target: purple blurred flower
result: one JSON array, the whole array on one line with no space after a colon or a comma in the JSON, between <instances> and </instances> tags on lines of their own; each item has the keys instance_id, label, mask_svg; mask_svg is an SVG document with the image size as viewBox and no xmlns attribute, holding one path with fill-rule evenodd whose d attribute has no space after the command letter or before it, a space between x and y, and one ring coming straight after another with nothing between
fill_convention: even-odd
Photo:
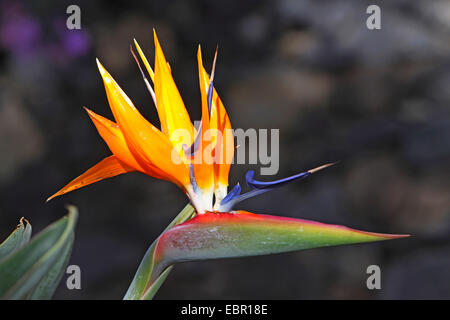
<instances>
[{"instance_id":1,"label":"purple blurred flower","mask_svg":"<svg viewBox=\"0 0 450 320\"><path fill-rule=\"evenodd\" d=\"M66 25L65 20L60 17L53 22L53 26L57 33L59 37L62 54L75 58L83 55L87 54L91 47L91 43L89 35L83 29L79 30L69 30Z\"/></svg>"},{"instance_id":2,"label":"purple blurred flower","mask_svg":"<svg viewBox=\"0 0 450 320\"><path fill-rule=\"evenodd\" d=\"M23 11L23 5L16 2L6 1L2 3L1 12L2 23L0 25L0 45L6 49L11 51L16 54L24 54L29 53L35 48L39 41L41 36L41 29L38 21Z\"/></svg>"},{"instance_id":3,"label":"purple blurred flower","mask_svg":"<svg viewBox=\"0 0 450 320\"><path fill-rule=\"evenodd\" d=\"M43 21L39 21L38 19L27 13L23 3L16 1L3 1L0 7L1 11L0 16L0 46L10 52L17 56L40 56L48 58L55 62L64 64L73 59L87 54L91 46L90 38L87 32L83 30L68 30L64 16L60 16L51 21L52 33L44 40L42 36L42 25Z\"/></svg>"},{"instance_id":4,"label":"purple blurred flower","mask_svg":"<svg viewBox=\"0 0 450 320\"><path fill-rule=\"evenodd\" d=\"M84 55L89 51L90 47L90 40L88 35L82 30L67 30L61 38L62 44L66 52L73 57Z\"/></svg>"}]
</instances>

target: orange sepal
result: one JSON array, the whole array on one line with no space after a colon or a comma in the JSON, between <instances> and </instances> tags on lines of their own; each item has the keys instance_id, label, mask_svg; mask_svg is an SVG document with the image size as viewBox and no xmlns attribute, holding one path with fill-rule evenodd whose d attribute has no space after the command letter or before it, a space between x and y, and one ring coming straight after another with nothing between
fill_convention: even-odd
<instances>
[{"instance_id":1,"label":"orange sepal","mask_svg":"<svg viewBox=\"0 0 450 320\"><path fill-rule=\"evenodd\" d=\"M214 180L214 161L213 157L214 143L214 135L210 129L210 120L208 107L207 94L209 83L207 85L201 71L202 67L202 59L200 45L197 53L199 72L199 81L201 94L202 108L202 114L200 146L194 156L194 171L197 184L203 191L212 192Z\"/></svg>"},{"instance_id":2,"label":"orange sepal","mask_svg":"<svg viewBox=\"0 0 450 320\"><path fill-rule=\"evenodd\" d=\"M117 122L123 134L130 151L136 160L146 173L152 175L157 169L161 179L167 180L175 183L183 189L190 183L188 167L181 159L177 152L173 152L173 145L166 136L143 117L135 107L131 101L111 76L97 60L99 70L103 79L110 107Z\"/></svg>"},{"instance_id":3,"label":"orange sepal","mask_svg":"<svg viewBox=\"0 0 450 320\"><path fill-rule=\"evenodd\" d=\"M167 62L156 34L154 31L155 55L155 61L154 84L158 114L160 119L162 130L167 137L168 137L182 158L183 156L183 144L190 146L193 142L195 135L195 131L186 108L175 83L172 76L170 68Z\"/></svg>"},{"instance_id":4,"label":"orange sepal","mask_svg":"<svg viewBox=\"0 0 450 320\"><path fill-rule=\"evenodd\" d=\"M47 202L56 197L67 193L77 189L96 182L104 179L113 177L125 173L135 171L135 169L129 166L117 158L117 157L113 155L104 159L81 175L73 180L56 193L50 197L46 200Z\"/></svg>"},{"instance_id":5,"label":"orange sepal","mask_svg":"<svg viewBox=\"0 0 450 320\"><path fill-rule=\"evenodd\" d=\"M231 124L225 108L215 88L213 88L213 92L210 122L210 131L212 134L212 140L214 144L214 177L216 193L216 197L222 198L226 193L226 188L228 185L228 177L232 160L234 155L234 141ZM209 87L210 79L208 74L204 68L201 59L201 54L199 48L199 70L201 82L200 85L202 96L202 101L206 98L208 87ZM225 189L220 192L219 189Z\"/></svg>"},{"instance_id":6,"label":"orange sepal","mask_svg":"<svg viewBox=\"0 0 450 320\"><path fill-rule=\"evenodd\" d=\"M97 114L88 108L84 108L87 112L92 121L95 125L98 132L108 146L111 151L117 158L139 171L144 171L144 170L135 159L132 154L127 145L123 134L119 127L116 123Z\"/></svg>"}]
</instances>

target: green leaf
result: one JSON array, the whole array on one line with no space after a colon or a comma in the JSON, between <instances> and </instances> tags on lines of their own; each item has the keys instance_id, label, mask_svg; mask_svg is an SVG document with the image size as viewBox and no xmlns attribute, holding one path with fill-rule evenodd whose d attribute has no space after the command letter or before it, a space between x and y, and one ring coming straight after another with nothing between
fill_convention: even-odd
<instances>
[{"instance_id":1,"label":"green leaf","mask_svg":"<svg viewBox=\"0 0 450 320\"><path fill-rule=\"evenodd\" d=\"M48 297L48 294L54 291L53 286L58 278L59 273L53 269L57 264L61 267L64 263L59 262L60 256L66 254L68 245L73 241L73 231L76 223L77 215L76 207L70 206L68 215L51 224L35 237L26 245L12 254L7 256L4 260L0 261L0 298L5 299L22 299L30 295L30 297L39 298L39 292L43 293L43 297ZM46 278L51 271L55 273Z\"/></svg>"},{"instance_id":2,"label":"green leaf","mask_svg":"<svg viewBox=\"0 0 450 320\"><path fill-rule=\"evenodd\" d=\"M51 299L61 280L65 272L68 263L70 259L71 253L73 246L74 236L74 232L72 231L58 258L49 271L40 281L36 287L29 293L27 299L34 300L38 300Z\"/></svg>"},{"instance_id":3,"label":"green leaf","mask_svg":"<svg viewBox=\"0 0 450 320\"><path fill-rule=\"evenodd\" d=\"M154 250L157 243L157 238L147 250L141 262L132 282L123 299L128 300L152 299L163 282L170 272L171 268L160 274L154 275ZM191 218L195 213L194 209L189 203L185 207L167 227L164 231L166 231L176 225L184 222Z\"/></svg>"},{"instance_id":4,"label":"green leaf","mask_svg":"<svg viewBox=\"0 0 450 320\"><path fill-rule=\"evenodd\" d=\"M240 211L233 213L208 213L199 215L184 223L171 228L159 237L157 245L154 250L153 265L153 274L157 276L170 266L177 262L262 255L314 248L394 239L409 236L384 234L361 231L342 226L325 224L306 220L255 214Z\"/></svg>"},{"instance_id":5,"label":"green leaf","mask_svg":"<svg viewBox=\"0 0 450 320\"><path fill-rule=\"evenodd\" d=\"M25 245L30 240L32 229L31 224L24 218L20 218L19 224L16 228L0 245L0 260L4 259L8 255L13 253Z\"/></svg>"}]
</instances>

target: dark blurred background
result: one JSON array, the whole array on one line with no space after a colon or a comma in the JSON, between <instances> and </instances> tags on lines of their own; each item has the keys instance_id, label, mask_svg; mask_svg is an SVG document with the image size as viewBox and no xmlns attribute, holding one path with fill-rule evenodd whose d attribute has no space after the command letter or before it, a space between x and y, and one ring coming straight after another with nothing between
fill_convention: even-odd
<instances>
[{"instance_id":1,"label":"dark blurred background","mask_svg":"<svg viewBox=\"0 0 450 320\"><path fill-rule=\"evenodd\" d=\"M215 84L228 110L234 128L280 128L280 170L277 177L282 177L338 159L339 164L305 180L242 203L240 208L255 212L311 219L370 231L413 234L411 238L378 243L319 249L279 255L179 264L156 295L158 299L184 298L221 299L367 299L450 298L450 1L326 1L322 0L236 1L123 1L25 1L1 0L0 11L0 238L6 238L23 215L31 221L35 233L65 214L64 204L78 205L80 214L71 264L80 265L82 272L82 290L66 290L65 279L54 297L58 299L122 299L146 249L186 203L185 195L174 185L135 173L106 180L46 203L44 199L110 153L81 106L86 106L112 119L95 61L97 56L148 119L158 125L156 111L129 51L134 36L150 59L154 59L152 28L156 29L178 86L193 120L201 118L195 49L201 43L206 67L209 71L215 47L220 45ZM372 264L380 265L383 289L371 291L366 288L366 267ZM381 6L381 30L371 31L366 28L366 8L370 3ZM66 9L72 3L81 7L81 30L68 30ZM243 173L258 166L236 165L232 169L230 183L244 182Z\"/></svg>"}]
</instances>

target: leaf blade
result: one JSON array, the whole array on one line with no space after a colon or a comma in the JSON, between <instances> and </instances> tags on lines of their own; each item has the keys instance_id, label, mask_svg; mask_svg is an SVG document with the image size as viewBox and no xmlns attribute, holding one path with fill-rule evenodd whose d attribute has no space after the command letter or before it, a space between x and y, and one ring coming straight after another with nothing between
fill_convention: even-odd
<instances>
[{"instance_id":1,"label":"leaf blade","mask_svg":"<svg viewBox=\"0 0 450 320\"><path fill-rule=\"evenodd\" d=\"M69 209L69 214L58 220L50 225L42 231L25 246L16 252L0 262L0 297L3 299L23 299L39 282L44 277L54 264L74 228L76 223L77 213L76 208L71 206Z\"/></svg>"},{"instance_id":2,"label":"leaf blade","mask_svg":"<svg viewBox=\"0 0 450 320\"><path fill-rule=\"evenodd\" d=\"M13 253L22 247L27 243L28 243L31 237L32 229L31 224L25 219L21 217L19 224L16 228L0 245L0 261L4 259L8 255Z\"/></svg>"},{"instance_id":3,"label":"leaf blade","mask_svg":"<svg viewBox=\"0 0 450 320\"><path fill-rule=\"evenodd\" d=\"M56 261L47 273L39 282L29 293L27 299L34 300L46 300L51 299L59 284L62 278L70 258L74 240L74 232L72 231L70 235L68 240L60 252L60 254Z\"/></svg>"}]
</instances>

